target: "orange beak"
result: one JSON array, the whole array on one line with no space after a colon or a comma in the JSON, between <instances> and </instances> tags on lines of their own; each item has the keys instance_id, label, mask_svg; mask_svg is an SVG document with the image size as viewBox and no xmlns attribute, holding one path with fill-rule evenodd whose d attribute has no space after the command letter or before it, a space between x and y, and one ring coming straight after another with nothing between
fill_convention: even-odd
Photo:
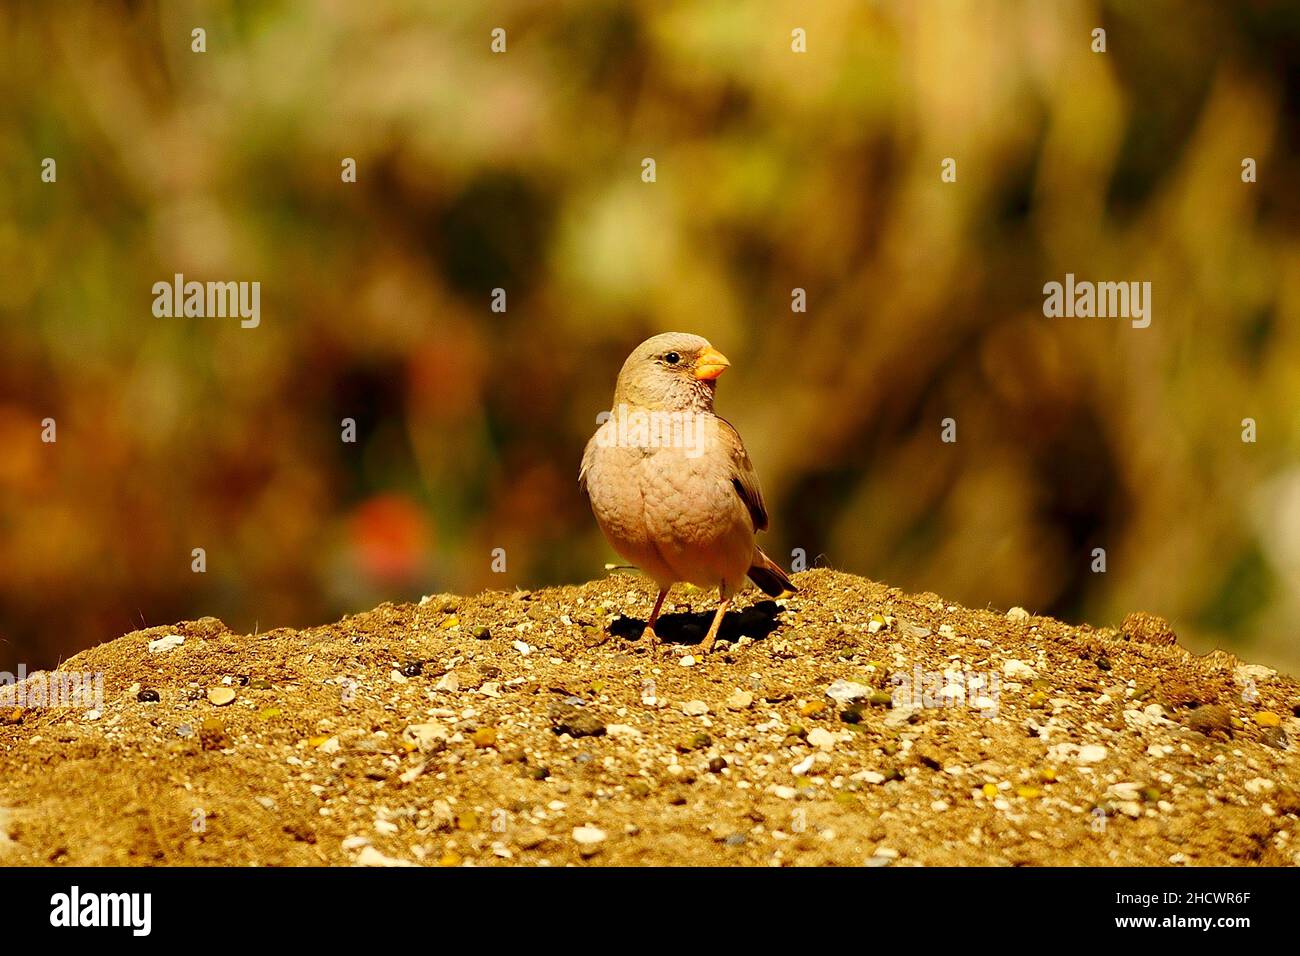
<instances>
[{"instance_id":1,"label":"orange beak","mask_svg":"<svg viewBox=\"0 0 1300 956\"><path fill-rule=\"evenodd\" d=\"M729 367L730 362L723 354L710 346L700 355L696 363L694 374L697 380L715 380Z\"/></svg>"}]
</instances>

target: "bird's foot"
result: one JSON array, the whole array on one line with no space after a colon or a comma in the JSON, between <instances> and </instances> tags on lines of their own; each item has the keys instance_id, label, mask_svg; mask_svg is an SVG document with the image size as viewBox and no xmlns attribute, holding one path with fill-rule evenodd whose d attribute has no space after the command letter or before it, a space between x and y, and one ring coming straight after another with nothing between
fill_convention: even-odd
<instances>
[{"instance_id":1,"label":"bird's foot","mask_svg":"<svg viewBox=\"0 0 1300 956\"><path fill-rule=\"evenodd\" d=\"M659 651L659 641L655 631L652 627L646 626L642 633L642 638L648 642L648 652L653 657L658 655Z\"/></svg>"},{"instance_id":2,"label":"bird's foot","mask_svg":"<svg viewBox=\"0 0 1300 956\"><path fill-rule=\"evenodd\" d=\"M718 635L721 625L729 604L729 599L723 599L705 636L696 649L696 653L701 659L712 650L715 641Z\"/></svg>"}]
</instances>

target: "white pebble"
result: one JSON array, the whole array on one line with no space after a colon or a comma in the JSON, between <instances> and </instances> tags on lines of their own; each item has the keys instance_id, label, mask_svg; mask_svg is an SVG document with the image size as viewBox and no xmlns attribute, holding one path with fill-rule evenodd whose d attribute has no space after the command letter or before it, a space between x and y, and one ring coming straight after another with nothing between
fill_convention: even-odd
<instances>
[{"instance_id":1,"label":"white pebble","mask_svg":"<svg viewBox=\"0 0 1300 956\"><path fill-rule=\"evenodd\" d=\"M159 639L148 642L147 649L149 653L162 653L182 645L184 641L184 636L176 634L170 634Z\"/></svg>"},{"instance_id":2,"label":"white pebble","mask_svg":"<svg viewBox=\"0 0 1300 956\"><path fill-rule=\"evenodd\" d=\"M749 708L753 702L753 695L747 691L737 690L727 698L726 704L730 709L737 710L743 710Z\"/></svg>"},{"instance_id":3,"label":"white pebble","mask_svg":"<svg viewBox=\"0 0 1300 956\"><path fill-rule=\"evenodd\" d=\"M819 727L809 732L807 736L807 740L810 745L825 751L829 751L833 749L837 741L835 735L824 729Z\"/></svg>"},{"instance_id":4,"label":"white pebble","mask_svg":"<svg viewBox=\"0 0 1300 956\"><path fill-rule=\"evenodd\" d=\"M879 784L885 781L884 775L874 771L864 770L852 775L849 779L862 781L870 784Z\"/></svg>"},{"instance_id":5,"label":"white pebble","mask_svg":"<svg viewBox=\"0 0 1300 956\"><path fill-rule=\"evenodd\" d=\"M825 691L826 696L838 702L845 703L864 698L870 694L870 688L860 683L837 679Z\"/></svg>"},{"instance_id":6,"label":"white pebble","mask_svg":"<svg viewBox=\"0 0 1300 956\"><path fill-rule=\"evenodd\" d=\"M572 832L572 836L575 842L583 846L592 846L603 842L608 837L604 830L589 825L576 827Z\"/></svg>"},{"instance_id":7,"label":"white pebble","mask_svg":"<svg viewBox=\"0 0 1300 956\"><path fill-rule=\"evenodd\" d=\"M1033 667L1023 661L1012 659L1006 661L1003 666L1003 676L1009 679L1018 680L1031 679L1035 677L1036 673Z\"/></svg>"},{"instance_id":8,"label":"white pebble","mask_svg":"<svg viewBox=\"0 0 1300 956\"><path fill-rule=\"evenodd\" d=\"M1077 758L1079 763L1084 764L1094 764L1105 760L1108 754L1107 748L1101 745L1091 744L1081 747Z\"/></svg>"},{"instance_id":9,"label":"white pebble","mask_svg":"<svg viewBox=\"0 0 1300 956\"><path fill-rule=\"evenodd\" d=\"M386 856L372 846L367 845L363 848L356 861L358 866L373 867L413 867L418 865L408 861Z\"/></svg>"}]
</instances>

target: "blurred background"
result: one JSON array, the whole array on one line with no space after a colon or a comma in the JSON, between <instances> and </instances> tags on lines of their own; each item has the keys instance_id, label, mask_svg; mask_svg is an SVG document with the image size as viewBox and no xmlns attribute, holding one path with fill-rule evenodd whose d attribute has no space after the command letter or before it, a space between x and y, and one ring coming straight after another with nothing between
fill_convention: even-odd
<instances>
[{"instance_id":1,"label":"blurred background","mask_svg":"<svg viewBox=\"0 0 1300 956\"><path fill-rule=\"evenodd\" d=\"M823 564L975 606L1012 606L1105 625L1138 608L1167 616L1187 643L1300 670L1300 170L1297 166L1300 5L1282 2L581 2L5 2L0 23L0 669L42 666L137 627L214 614L239 630L306 625L424 593L587 581L613 560L575 483L580 456L627 352L663 329L701 332L733 360L717 405L746 438L774 518L763 547L788 566L793 548ZM1151 328L1108 319L1044 318L1042 285L1070 272L1081 279L1152 282ZM178 273L189 279L261 281L261 327L243 330L235 318L154 318L152 285ZM957 443L939 441L943 418L957 420ZM1257 160L1258 183L1241 182L1243 158ZM957 182L940 181L943 158L957 159ZM507 53L490 51L494 27L507 30ZM793 288L807 290L807 313L791 312ZM1107 572L1091 571L1093 547L1107 549ZM57 160L57 182L41 182L43 158ZM343 158L356 159L357 182L341 182ZM793 29L806 30L807 53L791 52ZM206 573L191 571L192 549L206 549ZM1095 27L1106 29L1107 53L1091 52ZM206 30L206 53L191 52L193 28ZM490 310L494 288L506 289L507 312ZM1258 422L1258 442L1241 441L1246 417ZM643 158L656 159L656 182L641 181ZM492 549L505 548L506 572L492 572ZM341 440L343 419L356 419L356 443ZM43 419L56 420L57 442L42 442Z\"/></svg>"}]
</instances>

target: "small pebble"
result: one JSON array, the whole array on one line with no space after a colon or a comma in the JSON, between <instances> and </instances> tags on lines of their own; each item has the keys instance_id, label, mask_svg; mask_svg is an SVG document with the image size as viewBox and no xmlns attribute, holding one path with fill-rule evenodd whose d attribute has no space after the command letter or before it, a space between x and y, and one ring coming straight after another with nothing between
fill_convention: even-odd
<instances>
[{"instance_id":1,"label":"small pebble","mask_svg":"<svg viewBox=\"0 0 1300 956\"><path fill-rule=\"evenodd\" d=\"M1285 750L1289 749L1289 738L1286 732L1279 727L1269 727L1263 729L1260 735L1260 739L1265 745L1276 749Z\"/></svg>"},{"instance_id":2,"label":"small pebble","mask_svg":"<svg viewBox=\"0 0 1300 956\"><path fill-rule=\"evenodd\" d=\"M1084 764L1093 764L1098 763L1106 759L1108 752L1106 747L1100 745L1092 744L1083 746L1080 750L1077 758L1079 763Z\"/></svg>"},{"instance_id":3,"label":"small pebble","mask_svg":"<svg viewBox=\"0 0 1300 956\"><path fill-rule=\"evenodd\" d=\"M837 741L835 735L824 729L819 727L814 729L808 733L807 742L811 745L825 751L829 751L833 749Z\"/></svg>"},{"instance_id":4,"label":"small pebble","mask_svg":"<svg viewBox=\"0 0 1300 956\"><path fill-rule=\"evenodd\" d=\"M1003 670L1003 676L1011 680L1032 680L1036 675L1034 668L1025 662L1014 659L1004 661Z\"/></svg>"},{"instance_id":5,"label":"small pebble","mask_svg":"<svg viewBox=\"0 0 1300 956\"><path fill-rule=\"evenodd\" d=\"M232 688L221 686L209 688L207 692L207 698L210 703L216 706L224 706L229 704L234 701L236 697L236 693Z\"/></svg>"},{"instance_id":6,"label":"small pebble","mask_svg":"<svg viewBox=\"0 0 1300 956\"><path fill-rule=\"evenodd\" d=\"M149 641L147 647L148 652L154 654L166 652L182 645L185 639L184 636L176 634L170 634L156 640Z\"/></svg>"},{"instance_id":7,"label":"small pebble","mask_svg":"<svg viewBox=\"0 0 1300 956\"><path fill-rule=\"evenodd\" d=\"M368 867L413 867L418 864L393 857L387 856L372 846L368 845L361 850L356 860L357 866Z\"/></svg>"},{"instance_id":8,"label":"small pebble","mask_svg":"<svg viewBox=\"0 0 1300 956\"><path fill-rule=\"evenodd\" d=\"M548 835L546 831L539 827L535 826L531 826L524 829L519 835L516 840L517 845L522 849L527 850L535 849L548 839Z\"/></svg>"},{"instance_id":9,"label":"small pebble","mask_svg":"<svg viewBox=\"0 0 1300 956\"><path fill-rule=\"evenodd\" d=\"M550 714L553 728L556 734L568 734L573 737L601 736L606 733L606 727L603 721L590 712L578 707L566 704L553 706Z\"/></svg>"},{"instance_id":10,"label":"small pebble","mask_svg":"<svg viewBox=\"0 0 1300 956\"><path fill-rule=\"evenodd\" d=\"M749 691L737 690L727 698L726 703L727 707L734 710L743 710L749 708L753 702L753 696Z\"/></svg>"},{"instance_id":11,"label":"small pebble","mask_svg":"<svg viewBox=\"0 0 1300 956\"><path fill-rule=\"evenodd\" d=\"M138 692L137 697L138 701L144 703L152 703L160 701L160 696L157 690L151 689L143 689Z\"/></svg>"},{"instance_id":12,"label":"small pebble","mask_svg":"<svg viewBox=\"0 0 1300 956\"><path fill-rule=\"evenodd\" d=\"M599 828L588 825L573 828L572 839L581 847L597 847L607 839L607 833Z\"/></svg>"},{"instance_id":13,"label":"small pebble","mask_svg":"<svg viewBox=\"0 0 1300 956\"><path fill-rule=\"evenodd\" d=\"M1249 793L1256 794L1266 793L1274 789L1275 785L1273 781L1266 778L1257 777L1250 780L1245 783L1245 788Z\"/></svg>"},{"instance_id":14,"label":"small pebble","mask_svg":"<svg viewBox=\"0 0 1300 956\"><path fill-rule=\"evenodd\" d=\"M1218 705L1207 705L1196 708L1186 718L1187 727L1208 736L1217 732L1231 735L1232 725L1231 714L1225 707Z\"/></svg>"},{"instance_id":15,"label":"small pebble","mask_svg":"<svg viewBox=\"0 0 1300 956\"><path fill-rule=\"evenodd\" d=\"M836 679L825 691L825 696L840 703L848 703L866 698L871 694L871 688L863 684L840 679Z\"/></svg>"},{"instance_id":16,"label":"small pebble","mask_svg":"<svg viewBox=\"0 0 1300 956\"><path fill-rule=\"evenodd\" d=\"M413 745L422 752L436 752L442 750L446 745L451 735L449 729L441 723L434 722L409 725L403 730L401 736L403 740Z\"/></svg>"}]
</instances>

